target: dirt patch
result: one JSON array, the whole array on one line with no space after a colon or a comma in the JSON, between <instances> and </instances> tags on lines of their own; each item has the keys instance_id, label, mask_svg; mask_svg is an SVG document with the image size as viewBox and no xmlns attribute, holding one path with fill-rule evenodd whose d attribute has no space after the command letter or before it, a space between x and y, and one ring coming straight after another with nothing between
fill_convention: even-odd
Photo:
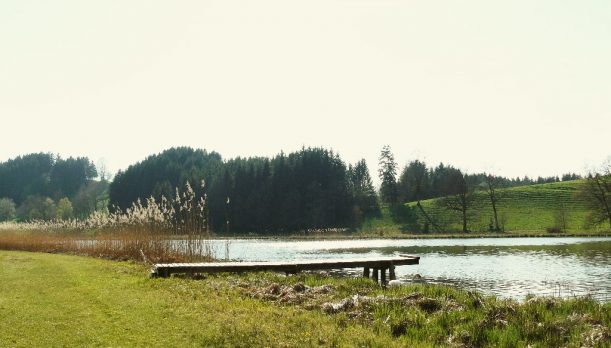
<instances>
[{"instance_id":1,"label":"dirt patch","mask_svg":"<svg viewBox=\"0 0 611 348\"><path fill-rule=\"evenodd\" d=\"M583 347L601 347L605 345L611 341L611 329L605 326L598 324L596 324L587 332L583 334Z\"/></svg>"},{"instance_id":2,"label":"dirt patch","mask_svg":"<svg viewBox=\"0 0 611 348\"><path fill-rule=\"evenodd\" d=\"M281 285L277 283L268 284L248 285L242 283L238 285L247 296L261 300L273 302L280 305L291 305L298 306L307 310L319 310L327 314L347 313L349 318L370 318L376 307L384 305L391 305L403 307L415 307L426 313L432 313L440 311L458 311L463 310L462 306L452 300L443 301L425 296L419 293L414 293L399 297L390 297L385 295L371 296L357 294L340 299L334 298L338 289L331 285L324 285L312 287L299 282L291 285ZM402 328L397 328L398 333Z\"/></svg>"},{"instance_id":3,"label":"dirt patch","mask_svg":"<svg viewBox=\"0 0 611 348\"><path fill-rule=\"evenodd\" d=\"M480 326L485 327L495 327L493 326L502 327L507 326L509 321L515 316L516 312L514 305L510 304L501 304L499 305L492 306L486 310L486 314L484 319L480 322Z\"/></svg>"},{"instance_id":4,"label":"dirt patch","mask_svg":"<svg viewBox=\"0 0 611 348\"><path fill-rule=\"evenodd\" d=\"M331 285L325 285L314 287L307 286L302 283L298 283L289 286L287 285L284 286L277 283L273 283L266 286L241 286L246 295L252 298L274 302L279 304L296 305L303 305L303 307L310 310L319 306L318 302L324 301L328 295L332 294L335 288Z\"/></svg>"}]
</instances>

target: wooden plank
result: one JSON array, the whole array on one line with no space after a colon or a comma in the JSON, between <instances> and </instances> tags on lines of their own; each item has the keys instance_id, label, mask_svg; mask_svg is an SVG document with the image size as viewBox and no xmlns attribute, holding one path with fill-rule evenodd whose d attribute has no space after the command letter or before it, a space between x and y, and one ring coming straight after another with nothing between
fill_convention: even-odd
<instances>
[{"instance_id":1,"label":"wooden plank","mask_svg":"<svg viewBox=\"0 0 611 348\"><path fill-rule=\"evenodd\" d=\"M274 271L290 273L296 273L305 270L316 270L364 267L364 276L369 274L369 269L374 269L374 279L378 279L378 270L390 268L395 265L410 265L419 263L419 257L415 256L402 256L400 257L382 257L374 259L368 258L313 260L307 260L283 262L276 261L268 262L229 262L207 263L184 263L156 264L152 271L153 276L168 276L172 273L207 273L230 272L263 271ZM394 273L389 276L393 277Z\"/></svg>"},{"instance_id":2,"label":"wooden plank","mask_svg":"<svg viewBox=\"0 0 611 348\"><path fill-rule=\"evenodd\" d=\"M322 266L331 267L336 266L359 267L387 265L391 263L397 265L401 265L418 264L419 258L417 257L411 257L407 258L368 259L346 259L324 260L309 260L293 262L239 262L197 263L159 264L155 266L164 267L195 267L212 268L235 267L235 266L247 268L252 267L311 267Z\"/></svg>"}]
</instances>

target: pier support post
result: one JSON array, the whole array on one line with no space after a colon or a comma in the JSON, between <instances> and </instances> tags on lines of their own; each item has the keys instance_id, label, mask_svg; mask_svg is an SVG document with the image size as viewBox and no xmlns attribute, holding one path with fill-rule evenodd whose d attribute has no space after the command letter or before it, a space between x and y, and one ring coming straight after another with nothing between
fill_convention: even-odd
<instances>
[{"instance_id":1,"label":"pier support post","mask_svg":"<svg viewBox=\"0 0 611 348\"><path fill-rule=\"evenodd\" d=\"M381 280L380 282L382 286L386 286L387 285L386 276L386 270L387 269L383 268L381 270Z\"/></svg>"},{"instance_id":2,"label":"pier support post","mask_svg":"<svg viewBox=\"0 0 611 348\"><path fill-rule=\"evenodd\" d=\"M368 278L370 277L370 271L369 267L364 267L363 276L363 277Z\"/></svg>"},{"instance_id":3,"label":"pier support post","mask_svg":"<svg viewBox=\"0 0 611 348\"><path fill-rule=\"evenodd\" d=\"M378 280L378 275L379 273L377 268L373 268L373 279L377 284Z\"/></svg>"},{"instance_id":4,"label":"pier support post","mask_svg":"<svg viewBox=\"0 0 611 348\"><path fill-rule=\"evenodd\" d=\"M392 280L396 280L395 267L394 265L390 265L389 270L389 279Z\"/></svg>"}]
</instances>

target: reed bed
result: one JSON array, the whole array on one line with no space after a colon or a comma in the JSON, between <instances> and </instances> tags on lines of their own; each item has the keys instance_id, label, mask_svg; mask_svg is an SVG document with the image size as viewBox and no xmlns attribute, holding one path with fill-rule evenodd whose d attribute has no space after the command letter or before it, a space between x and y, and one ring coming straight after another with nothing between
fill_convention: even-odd
<instances>
[{"instance_id":1,"label":"reed bed","mask_svg":"<svg viewBox=\"0 0 611 348\"><path fill-rule=\"evenodd\" d=\"M142 202L138 200L125 210L113 208L111 212L96 212L86 219L78 220L31 221L24 223L0 223L0 249L57 253L69 253L121 260L136 260L154 263L165 262L211 261L215 256L209 240L211 235L208 223L207 196L197 197L188 182L182 190L176 189L175 197L171 199L162 196L160 200L151 197Z\"/></svg>"}]
</instances>

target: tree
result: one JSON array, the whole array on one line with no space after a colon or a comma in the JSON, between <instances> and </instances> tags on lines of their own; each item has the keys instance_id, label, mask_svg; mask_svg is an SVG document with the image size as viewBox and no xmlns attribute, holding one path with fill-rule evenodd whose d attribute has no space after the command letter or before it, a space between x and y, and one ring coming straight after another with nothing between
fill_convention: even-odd
<instances>
[{"instance_id":1,"label":"tree","mask_svg":"<svg viewBox=\"0 0 611 348\"><path fill-rule=\"evenodd\" d=\"M492 229L497 232L501 230L500 228L497 209L497 205L499 198L497 194L496 189L500 187L501 182L500 178L494 176L489 174L485 176L485 180L488 196L490 200L493 212L494 225Z\"/></svg>"},{"instance_id":2,"label":"tree","mask_svg":"<svg viewBox=\"0 0 611 348\"><path fill-rule=\"evenodd\" d=\"M79 189L98 175L95 167L91 161L85 157L62 159L58 157L50 174L50 184L53 191L53 195L55 199L59 199L59 197L73 197L77 194Z\"/></svg>"},{"instance_id":3,"label":"tree","mask_svg":"<svg viewBox=\"0 0 611 348\"><path fill-rule=\"evenodd\" d=\"M568 220L568 210L566 207L564 203L560 203L560 204L554 213L554 220L555 226L553 226L563 232L567 232Z\"/></svg>"},{"instance_id":4,"label":"tree","mask_svg":"<svg viewBox=\"0 0 611 348\"><path fill-rule=\"evenodd\" d=\"M56 208L56 215L57 219L62 220L66 220L71 218L74 216L72 203L71 202L67 197L62 197L58 202Z\"/></svg>"},{"instance_id":5,"label":"tree","mask_svg":"<svg viewBox=\"0 0 611 348\"><path fill-rule=\"evenodd\" d=\"M54 202L51 198L47 197L37 196L28 196L21 206L19 207L18 212L19 218L23 220L51 220L56 218L56 206Z\"/></svg>"},{"instance_id":6,"label":"tree","mask_svg":"<svg viewBox=\"0 0 611 348\"><path fill-rule=\"evenodd\" d=\"M51 198L47 197L42 200L41 207L41 211L42 219L47 220L51 220L57 217L55 202L51 199Z\"/></svg>"},{"instance_id":7,"label":"tree","mask_svg":"<svg viewBox=\"0 0 611 348\"><path fill-rule=\"evenodd\" d=\"M442 187L442 191L446 195L438 200L438 204L447 209L459 212L461 215L463 232L468 232L468 214L473 202L473 186L470 182L471 180L458 169L451 169L445 177Z\"/></svg>"},{"instance_id":8,"label":"tree","mask_svg":"<svg viewBox=\"0 0 611 348\"><path fill-rule=\"evenodd\" d=\"M354 202L353 215L353 219L356 225L360 224L363 218L380 217L380 208L378 202L376 193L374 188L372 182L366 162L363 158L361 161L357 162L355 166L350 165L348 169L349 182L352 198Z\"/></svg>"},{"instance_id":9,"label":"tree","mask_svg":"<svg viewBox=\"0 0 611 348\"><path fill-rule=\"evenodd\" d=\"M323 148L305 148L287 155L281 153L273 158L236 158L224 161L217 153L187 148L174 148L152 156L117 173L109 189L109 208L126 209L133 201L151 196L160 198L185 181L196 182L206 181L205 188L193 187L197 196L207 195L209 221L213 230L227 232L227 221L230 221L231 233L258 232L276 232L349 227L352 223L353 196L351 192L347 167L337 154Z\"/></svg>"},{"instance_id":10,"label":"tree","mask_svg":"<svg viewBox=\"0 0 611 348\"><path fill-rule=\"evenodd\" d=\"M405 166L399 179L398 186L399 198L401 202L406 202L417 201L424 199L430 185L429 180L430 180L429 171L425 163L418 160L415 160L410 162L407 166Z\"/></svg>"},{"instance_id":11,"label":"tree","mask_svg":"<svg viewBox=\"0 0 611 348\"><path fill-rule=\"evenodd\" d=\"M106 209L108 204L108 191L109 183L106 181L91 181L80 188L77 194L71 200L74 215L80 218L85 218L95 211ZM171 196L173 190L170 189L164 193L166 198ZM161 194L155 194L155 189L153 195L157 200L161 200Z\"/></svg>"},{"instance_id":12,"label":"tree","mask_svg":"<svg viewBox=\"0 0 611 348\"><path fill-rule=\"evenodd\" d=\"M611 229L611 162L607 161L598 172L590 172L581 186L579 193L586 203L590 211L589 222L593 224L600 224L608 221L609 227Z\"/></svg>"},{"instance_id":13,"label":"tree","mask_svg":"<svg viewBox=\"0 0 611 348\"><path fill-rule=\"evenodd\" d=\"M28 196L46 196L50 194L50 189L49 176L54 164L54 160L52 154L40 153L35 153L17 157L8 161L0 163L0 197L6 197L12 199L18 207L25 201Z\"/></svg>"},{"instance_id":14,"label":"tree","mask_svg":"<svg viewBox=\"0 0 611 348\"><path fill-rule=\"evenodd\" d=\"M395 161L389 145L385 145L382 149L379 159L379 175L381 182L380 192L382 201L393 206L397 203L398 197L396 177L397 171L397 165Z\"/></svg>"},{"instance_id":15,"label":"tree","mask_svg":"<svg viewBox=\"0 0 611 348\"><path fill-rule=\"evenodd\" d=\"M1 198L0 201L0 221L8 221L13 220L16 216L16 206L13 200L9 198Z\"/></svg>"},{"instance_id":16,"label":"tree","mask_svg":"<svg viewBox=\"0 0 611 348\"><path fill-rule=\"evenodd\" d=\"M425 163L417 160L411 162L404 168L398 184L401 198L401 201L416 201L416 206L424 217L426 221L425 226L423 229L428 231L428 226L430 226L437 231L441 230L429 214L427 214L420 201L430 197L431 174Z\"/></svg>"},{"instance_id":17,"label":"tree","mask_svg":"<svg viewBox=\"0 0 611 348\"><path fill-rule=\"evenodd\" d=\"M112 179L112 175L110 171L107 166L106 161L104 158L100 158L97 162L95 166L97 170L98 175L100 179L100 181L104 182L108 182Z\"/></svg>"},{"instance_id":18,"label":"tree","mask_svg":"<svg viewBox=\"0 0 611 348\"><path fill-rule=\"evenodd\" d=\"M113 205L121 209L126 209L139 198L143 199L155 194L168 194L164 191L170 186L172 192L177 187L184 187L187 181L194 183L200 182L204 179L208 182L213 182L223 164L221 156L215 152L208 152L204 150L197 150L187 147L177 147L166 150L159 154L151 155L144 160L128 167L126 171L118 171L109 187L109 208ZM195 187L197 196L206 192L200 192L200 187Z\"/></svg>"},{"instance_id":19,"label":"tree","mask_svg":"<svg viewBox=\"0 0 611 348\"><path fill-rule=\"evenodd\" d=\"M29 196L49 197L56 200L62 197L73 199L79 189L88 183L92 182L96 174L96 169L88 158L83 157L63 159L47 153L36 153L22 156L0 163L0 197L6 197L11 199L20 207Z\"/></svg>"},{"instance_id":20,"label":"tree","mask_svg":"<svg viewBox=\"0 0 611 348\"><path fill-rule=\"evenodd\" d=\"M566 181L577 180L582 178L581 176L575 173L567 173L562 175L561 181Z\"/></svg>"}]
</instances>

